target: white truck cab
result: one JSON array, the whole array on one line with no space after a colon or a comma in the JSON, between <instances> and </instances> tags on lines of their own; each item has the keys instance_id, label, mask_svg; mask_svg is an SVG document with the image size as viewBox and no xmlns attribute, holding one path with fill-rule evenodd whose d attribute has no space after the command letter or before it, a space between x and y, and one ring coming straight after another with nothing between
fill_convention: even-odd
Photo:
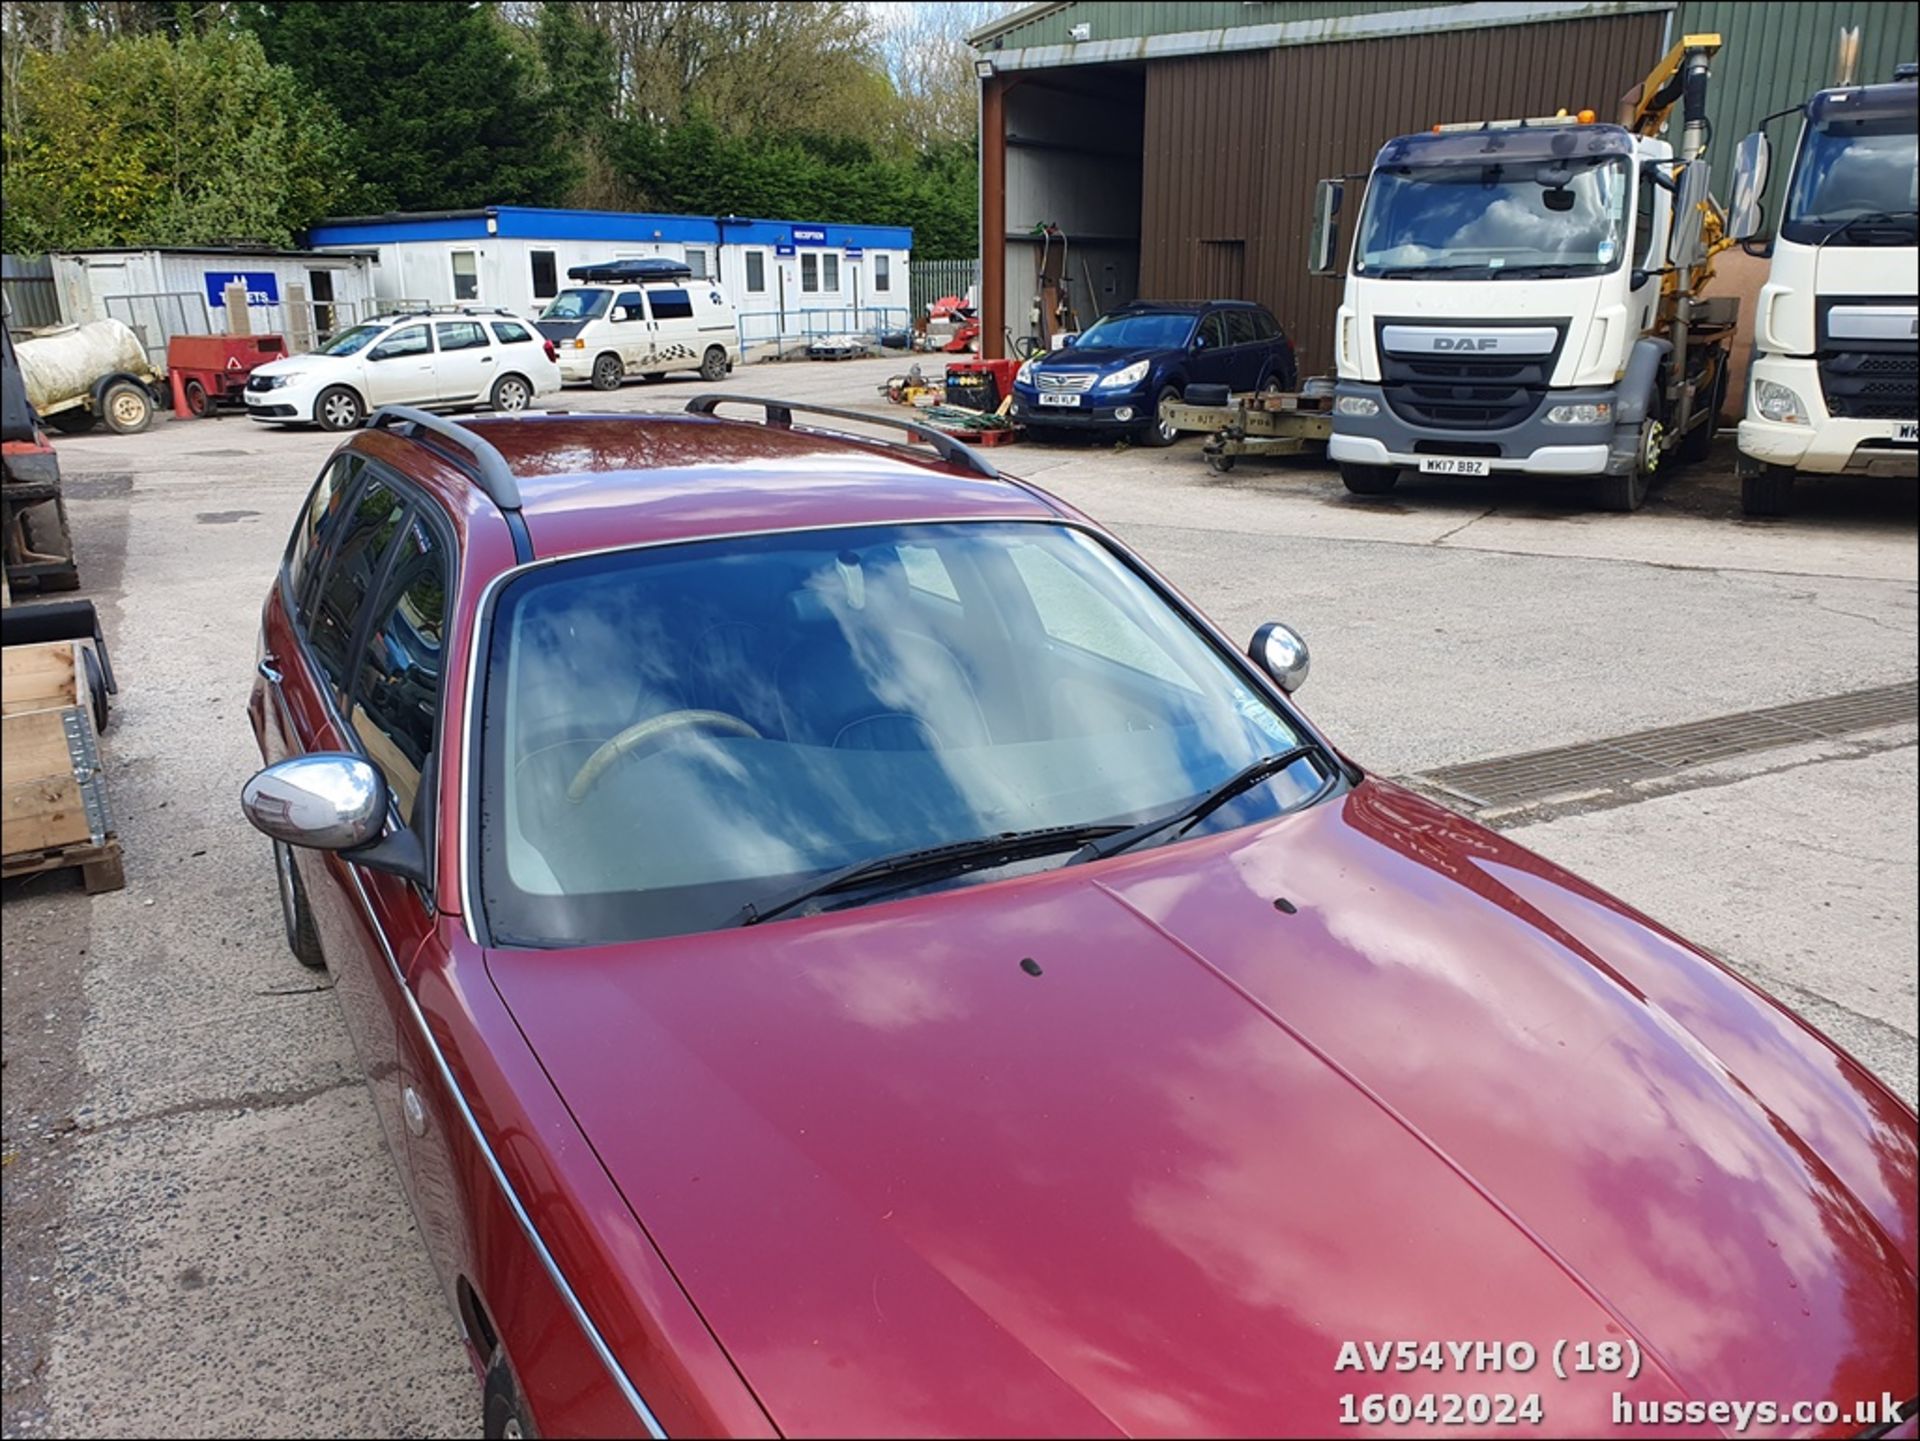
<instances>
[{"instance_id":1,"label":"white truck cab","mask_svg":"<svg viewBox=\"0 0 1920 1441\"><path fill-rule=\"evenodd\" d=\"M693 371L710 381L722 379L742 359L735 307L715 281L696 279L686 263L662 259L635 259L571 268L567 277L579 283L559 291L536 322L540 331L556 346L562 379L571 383L587 382L598 390L613 390L628 376L660 377L671 371Z\"/></svg>"},{"instance_id":2,"label":"white truck cab","mask_svg":"<svg viewBox=\"0 0 1920 1441\"><path fill-rule=\"evenodd\" d=\"M1796 474L1847 474L1920 478L1920 253L1917 249L1916 138L1920 85L1910 79L1819 91L1802 107L1804 119L1771 254L1769 277L1759 296L1745 416L1738 431L1744 509L1748 514L1777 515L1789 509ZM1758 133L1745 142L1765 152L1765 141Z\"/></svg>"},{"instance_id":3,"label":"white truck cab","mask_svg":"<svg viewBox=\"0 0 1920 1441\"><path fill-rule=\"evenodd\" d=\"M1389 139L1376 156L1351 240L1335 340L1336 383L1329 451L1350 491L1383 494L1408 470L1454 477L1509 473L1582 483L1604 509L1637 510L1654 472L1668 459L1699 460L1711 445L1738 301L1701 297L1715 249L1731 243L1707 189L1705 101L1709 61L1719 36L1682 39L1643 84L1626 124L1597 123L1593 112L1453 125ZM1342 180L1323 180L1316 206L1312 269L1336 274ZM1686 117L1678 146L1661 135L1676 105Z\"/></svg>"}]
</instances>

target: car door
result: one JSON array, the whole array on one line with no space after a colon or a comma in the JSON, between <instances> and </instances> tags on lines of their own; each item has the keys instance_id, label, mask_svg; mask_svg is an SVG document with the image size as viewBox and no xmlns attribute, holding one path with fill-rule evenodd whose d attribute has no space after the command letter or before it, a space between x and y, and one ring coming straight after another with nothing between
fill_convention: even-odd
<instances>
[{"instance_id":1,"label":"car door","mask_svg":"<svg viewBox=\"0 0 1920 1441\"><path fill-rule=\"evenodd\" d=\"M1197 383L1232 385L1231 366L1225 321L1221 312L1213 311L1204 315L1197 329L1190 350L1187 367L1189 384Z\"/></svg>"},{"instance_id":2,"label":"car door","mask_svg":"<svg viewBox=\"0 0 1920 1441\"><path fill-rule=\"evenodd\" d=\"M392 807L390 824L411 826L431 848L438 781L437 752L442 693L445 623L453 581L453 534L431 502L422 501L411 512L368 609L368 619L348 703L348 728L354 748L380 769L387 782ZM429 1119L444 1119L437 1089L418 1069L419 1040L405 989L414 959L434 929L435 909L431 890L389 874L360 870L359 888L387 943L382 961L388 965L377 998L386 1015L370 1014L371 1024L392 1023L396 1044L392 1102L400 1128L394 1140L407 1183L437 1259L442 1259L458 1223L458 1209L447 1205L445 1171L436 1151L427 1154L429 1183L420 1187L422 1144L428 1144ZM436 1126L431 1146L441 1145L445 1129Z\"/></svg>"},{"instance_id":3,"label":"car door","mask_svg":"<svg viewBox=\"0 0 1920 1441\"><path fill-rule=\"evenodd\" d=\"M609 322L614 338L614 348L620 356L626 373L632 374L641 370L652 357L655 349L652 321L646 309L642 292L637 289L619 291L609 310Z\"/></svg>"},{"instance_id":4,"label":"car door","mask_svg":"<svg viewBox=\"0 0 1920 1441\"><path fill-rule=\"evenodd\" d=\"M378 591L409 520L409 503L398 482L370 465L363 465L360 482L334 527L328 550L297 622L297 644L278 660L293 707L293 753L366 751L347 717L368 623L368 602ZM371 1088L378 1116L397 1157L404 1153L394 1019L399 994L388 957L413 943L404 913L393 915L387 877L360 869L333 852L297 850L295 855L334 989Z\"/></svg>"},{"instance_id":5,"label":"car door","mask_svg":"<svg viewBox=\"0 0 1920 1441\"><path fill-rule=\"evenodd\" d=\"M680 287L659 287L648 290L647 295L652 322L656 363L677 368L697 366L704 350L688 290Z\"/></svg>"},{"instance_id":6,"label":"car door","mask_svg":"<svg viewBox=\"0 0 1920 1441\"><path fill-rule=\"evenodd\" d=\"M497 360L484 325L474 320L435 321L435 397L445 404L484 399L491 391Z\"/></svg>"},{"instance_id":7,"label":"car door","mask_svg":"<svg viewBox=\"0 0 1920 1441\"><path fill-rule=\"evenodd\" d=\"M1251 391L1257 388L1264 377L1264 352L1257 342L1253 313L1250 309L1237 307L1219 313L1224 321L1227 334L1227 361L1232 389L1236 392Z\"/></svg>"},{"instance_id":8,"label":"car door","mask_svg":"<svg viewBox=\"0 0 1920 1441\"><path fill-rule=\"evenodd\" d=\"M435 359L429 326L425 322L401 327L391 332L368 351L365 372L365 385L369 406L431 402L436 393Z\"/></svg>"}]
</instances>

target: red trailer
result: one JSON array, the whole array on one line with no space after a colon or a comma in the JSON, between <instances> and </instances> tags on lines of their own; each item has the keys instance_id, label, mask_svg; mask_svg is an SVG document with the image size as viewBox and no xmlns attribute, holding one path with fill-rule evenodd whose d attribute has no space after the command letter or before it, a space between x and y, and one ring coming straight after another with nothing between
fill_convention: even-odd
<instances>
[{"instance_id":1,"label":"red trailer","mask_svg":"<svg viewBox=\"0 0 1920 1441\"><path fill-rule=\"evenodd\" d=\"M176 413L205 417L219 403L244 406L244 391L253 367L284 357L288 352L282 335L214 336L175 335L168 342L168 363Z\"/></svg>"}]
</instances>

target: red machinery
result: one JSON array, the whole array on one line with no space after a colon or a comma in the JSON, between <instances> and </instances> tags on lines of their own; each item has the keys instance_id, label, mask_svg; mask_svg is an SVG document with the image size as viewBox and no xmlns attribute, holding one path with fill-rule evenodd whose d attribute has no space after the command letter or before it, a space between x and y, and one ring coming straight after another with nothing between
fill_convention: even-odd
<instances>
[{"instance_id":1,"label":"red machinery","mask_svg":"<svg viewBox=\"0 0 1920 1441\"><path fill-rule=\"evenodd\" d=\"M167 357L176 414L204 417L219 403L244 404L243 391L254 367L287 355L285 339L280 335L210 336L176 335L169 340Z\"/></svg>"}]
</instances>

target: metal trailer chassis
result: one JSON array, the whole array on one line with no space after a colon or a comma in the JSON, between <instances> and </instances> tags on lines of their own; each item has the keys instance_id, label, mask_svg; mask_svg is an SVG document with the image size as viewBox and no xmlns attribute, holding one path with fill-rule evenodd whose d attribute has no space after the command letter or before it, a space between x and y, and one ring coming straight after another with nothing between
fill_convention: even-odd
<instances>
[{"instance_id":1,"label":"metal trailer chassis","mask_svg":"<svg viewBox=\"0 0 1920 1441\"><path fill-rule=\"evenodd\" d=\"M1315 394L1291 393L1249 393L1230 396L1225 404L1177 403L1167 406L1166 415L1176 430L1208 435L1201 451L1209 468L1217 473L1229 472L1241 456L1298 455L1313 446L1323 446L1331 433L1332 421L1329 398Z\"/></svg>"}]
</instances>

